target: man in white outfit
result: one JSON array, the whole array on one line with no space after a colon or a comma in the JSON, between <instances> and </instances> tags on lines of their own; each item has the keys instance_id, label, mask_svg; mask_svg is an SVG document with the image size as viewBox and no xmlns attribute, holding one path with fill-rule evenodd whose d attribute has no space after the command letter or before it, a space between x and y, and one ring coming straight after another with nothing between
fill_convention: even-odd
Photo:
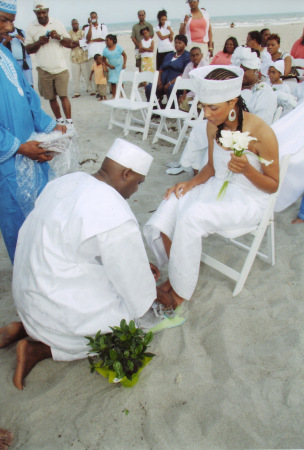
<instances>
[{"instance_id":1,"label":"man in white outfit","mask_svg":"<svg viewBox=\"0 0 304 450\"><path fill-rule=\"evenodd\" d=\"M18 340L17 353L17 366L13 381L17 389L23 389L24 379L37 362L50 357L56 360L68 361L87 357L87 342L84 336L94 336L99 329L103 333L111 332L109 326L117 326L123 318L128 322L144 315L158 296L152 270L157 280L159 273L155 266L150 267L137 221L125 199L129 198L144 180L153 159L149 154L132 144L117 138L108 153L99 171L92 176L81 172L66 175L49 183L36 203L36 207L26 220L19 233L13 277L13 294L18 313L22 322L14 322L0 329L0 348ZM168 298L168 294L161 292L158 301L162 302L162 298ZM29 341L27 335L35 341Z\"/></svg>"},{"instance_id":2,"label":"man in white outfit","mask_svg":"<svg viewBox=\"0 0 304 450\"><path fill-rule=\"evenodd\" d=\"M105 40L108 33L107 26L103 23L98 23L98 14L94 11L90 13L90 17L88 21L89 25L85 27L85 39L87 44L88 52L88 71L90 74L92 66L94 63L94 58L95 54L103 55L103 51L106 46ZM95 95L96 91L96 86L94 81L92 80L93 91L90 95Z\"/></svg>"}]
</instances>

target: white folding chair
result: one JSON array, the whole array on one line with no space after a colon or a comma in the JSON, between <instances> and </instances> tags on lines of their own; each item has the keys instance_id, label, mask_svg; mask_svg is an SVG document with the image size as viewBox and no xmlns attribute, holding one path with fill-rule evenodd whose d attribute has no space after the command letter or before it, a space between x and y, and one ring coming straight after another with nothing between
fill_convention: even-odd
<instances>
[{"instance_id":1,"label":"white folding chair","mask_svg":"<svg viewBox=\"0 0 304 450\"><path fill-rule=\"evenodd\" d=\"M203 251L201 261L237 282L232 295L235 296L239 294L243 288L248 276L256 256L260 257L263 261L271 265L275 265L274 219L274 207L288 167L290 155L285 155L280 162L280 179L278 191L270 195L269 200L262 219L258 225L254 227L226 231L222 230L216 234L226 239L226 242L234 245L248 252L245 262L241 270L238 271L208 255ZM247 234L252 234L254 237L250 246L239 241L236 239ZM267 238L267 253L260 252L259 249L265 233Z\"/></svg>"},{"instance_id":2,"label":"white folding chair","mask_svg":"<svg viewBox=\"0 0 304 450\"><path fill-rule=\"evenodd\" d=\"M283 109L283 107L282 106L278 106L274 114L274 116L272 122L273 123L277 121L281 116Z\"/></svg>"},{"instance_id":3,"label":"white folding chair","mask_svg":"<svg viewBox=\"0 0 304 450\"><path fill-rule=\"evenodd\" d=\"M176 154L179 150L182 143L184 139L188 139L188 137L186 134L189 127L193 128L197 121L205 119L204 118L204 110L202 109L197 119L191 118L193 119L187 119L185 120L182 128L174 148L172 154Z\"/></svg>"},{"instance_id":4,"label":"white folding chair","mask_svg":"<svg viewBox=\"0 0 304 450\"><path fill-rule=\"evenodd\" d=\"M120 74L119 80L117 85L115 98L110 100L105 100L99 103L102 105L110 106L112 109L109 122L108 129L112 129L114 124L115 125L124 129L125 127L125 121L121 122L115 117L116 112L123 109L130 103L133 93L134 89L133 89L135 77L137 73L132 71L122 70ZM125 87L125 83L131 83L132 87L128 96Z\"/></svg>"},{"instance_id":5,"label":"white folding chair","mask_svg":"<svg viewBox=\"0 0 304 450\"><path fill-rule=\"evenodd\" d=\"M147 138L149 127L152 125L151 118L154 106L160 107L156 94L157 82L158 82L159 72L137 72L135 78L133 85L133 91L131 100L128 105L125 106L127 113L124 130L125 137L129 132L130 130L143 133L143 141ZM138 87L143 83L152 83L149 102L142 100ZM141 118L136 117L135 113L140 113ZM134 122L142 126L137 126L131 123Z\"/></svg>"},{"instance_id":6,"label":"white folding chair","mask_svg":"<svg viewBox=\"0 0 304 450\"><path fill-rule=\"evenodd\" d=\"M292 66L296 68L297 69L301 79L304 75L304 58L293 58L292 62Z\"/></svg>"},{"instance_id":7,"label":"white folding chair","mask_svg":"<svg viewBox=\"0 0 304 450\"><path fill-rule=\"evenodd\" d=\"M178 130L178 134L180 134L182 130L181 121L184 120L198 117L197 111L197 107L198 99L196 95L193 101L190 110L187 112L180 110L178 102L177 93L178 90L188 90L193 91L193 81L190 79L185 79L178 77L175 82L170 96L166 105L165 109L158 109L153 111L153 115L159 115L161 119L152 143L156 143L160 139L164 140L173 144L176 145L178 140L177 138L174 138L163 133L163 129L166 127L166 119L175 119L177 122ZM171 107L174 106L174 109Z\"/></svg>"}]
</instances>

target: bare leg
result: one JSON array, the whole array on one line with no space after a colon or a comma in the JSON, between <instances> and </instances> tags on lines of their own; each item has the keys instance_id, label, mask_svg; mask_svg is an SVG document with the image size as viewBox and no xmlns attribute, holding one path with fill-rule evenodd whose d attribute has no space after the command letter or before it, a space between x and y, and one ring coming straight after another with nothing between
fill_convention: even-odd
<instances>
[{"instance_id":1,"label":"bare leg","mask_svg":"<svg viewBox=\"0 0 304 450\"><path fill-rule=\"evenodd\" d=\"M2 429L0 429L0 449L3 450L7 449L8 447L12 445L13 439L13 433L9 431Z\"/></svg>"},{"instance_id":2,"label":"bare leg","mask_svg":"<svg viewBox=\"0 0 304 450\"><path fill-rule=\"evenodd\" d=\"M163 283L158 286L162 291L169 293L171 291L172 287L170 282L169 279L167 280Z\"/></svg>"},{"instance_id":3,"label":"bare leg","mask_svg":"<svg viewBox=\"0 0 304 450\"><path fill-rule=\"evenodd\" d=\"M157 288L157 298L156 300L163 305L168 308L174 307L174 301L171 295L168 293L159 288Z\"/></svg>"},{"instance_id":4,"label":"bare leg","mask_svg":"<svg viewBox=\"0 0 304 450\"><path fill-rule=\"evenodd\" d=\"M47 358L51 358L52 356L50 347L43 343L34 341L30 341L26 339L22 339L18 344L16 350L17 361L17 365L13 379L13 382L17 389L22 390L24 386L24 380L28 374L37 363Z\"/></svg>"},{"instance_id":5,"label":"bare leg","mask_svg":"<svg viewBox=\"0 0 304 450\"><path fill-rule=\"evenodd\" d=\"M50 105L53 112L57 120L61 118L61 113L59 104L57 100L57 98L50 100Z\"/></svg>"},{"instance_id":6,"label":"bare leg","mask_svg":"<svg viewBox=\"0 0 304 450\"><path fill-rule=\"evenodd\" d=\"M62 106L66 119L71 119L71 105L69 100L68 97L60 97L60 98L62 105Z\"/></svg>"},{"instance_id":7,"label":"bare leg","mask_svg":"<svg viewBox=\"0 0 304 450\"><path fill-rule=\"evenodd\" d=\"M112 94L114 98L116 95L116 84L111 83L113 84L111 84L112 88Z\"/></svg>"},{"instance_id":8,"label":"bare leg","mask_svg":"<svg viewBox=\"0 0 304 450\"><path fill-rule=\"evenodd\" d=\"M4 347L22 339L26 337L28 335L27 334L23 325L21 322L11 322L11 323L5 326L0 328L0 348L4 348Z\"/></svg>"},{"instance_id":9,"label":"bare leg","mask_svg":"<svg viewBox=\"0 0 304 450\"><path fill-rule=\"evenodd\" d=\"M168 260L170 256L170 252L172 243L168 236L161 232L161 236L163 241L165 250L168 258ZM160 289L168 293L169 293L172 288L170 281L169 280L169 279L163 283L159 286Z\"/></svg>"},{"instance_id":10,"label":"bare leg","mask_svg":"<svg viewBox=\"0 0 304 450\"><path fill-rule=\"evenodd\" d=\"M193 171L195 177L198 173L199 171L200 170L195 169Z\"/></svg>"},{"instance_id":11,"label":"bare leg","mask_svg":"<svg viewBox=\"0 0 304 450\"><path fill-rule=\"evenodd\" d=\"M303 220L298 217L297 219L296 217L296 219L292 221L292 224L304 223L304 220Z\"/></svg>"}]
</instances>

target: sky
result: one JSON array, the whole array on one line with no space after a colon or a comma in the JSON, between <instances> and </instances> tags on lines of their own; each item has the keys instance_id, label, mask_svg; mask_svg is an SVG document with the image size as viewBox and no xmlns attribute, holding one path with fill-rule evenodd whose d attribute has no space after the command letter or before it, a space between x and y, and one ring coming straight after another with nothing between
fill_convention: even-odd
<instances>
[{"instance_id":1,"label":"sky","mask_svg":"<svg viewBox=\"0 0 304 450\"><path fill-rule=\"evenodd\" d=\"M50 11L50 15L62 21L66 26L69 25L72 18L77 18L80 24L87 23L87 18L90 11L97 11L100 21L106 23L137 22L137 11L140 9L146 9L147 20L156 19L157 12L164 8L167 10L169 19L183 18L185 14L190 10L184 0L94 0L46 0L49 6ZM284 13L300 12L304 13L304 0L239 0L200 0L200 6L206 8L212 19L212 16L226 16L259 14ZM25 28L35 17L33 11L33 0L17 0L18 10L15 24Z\"/></svg>"}]
</instances>

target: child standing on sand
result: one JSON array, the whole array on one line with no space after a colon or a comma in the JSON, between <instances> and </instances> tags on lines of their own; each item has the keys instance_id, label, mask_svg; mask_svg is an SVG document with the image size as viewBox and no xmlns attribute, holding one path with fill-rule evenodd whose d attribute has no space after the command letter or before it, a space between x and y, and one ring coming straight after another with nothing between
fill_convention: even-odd
<instances>
[{"instance_id":1,"label":"child standing on sand","mask_svg":"<svg viewBox=\"0 0 304 450\"><path fill-rule=\"evenodd\" d=\"M116 86L118 82L121 70L126 68L127 56L125 52L119 44L117 44L117 37L109 33L106 37L106 47L103 52L103 60L105 64L109 67L109 80L107 80L111 83L112 89L112 94L114 98L116 94Z\"/></svg>"},{"instance_id":2,"label":"child standing on sand","mask_svg":"<svg viewBox=\"0 0 304 450\"><path fill-rule=\"evenodd\" d=\"M103 62L102 60L102 56L99 54L95 54L94 57L95 63L93 64L90 76L90 82L94 73L95 73L95 83L97 86L97 90L99 97L98 101L105 100L106 98L107 84L107 80L105 74L108 70L106 66Z\"/></svg>"},{"instance_id":3,"label":"child standing on sand","mask_svg":"<svg viewBox=\"0 0 304 450\"><path fill-rule=\"evenodd\" d=\"M142 72L147 71L153 72L155 71L153 61L154 42L150 35L150 32L148 27L146 27L142 29L141 28L140 33L143 38L140 42L139 47L139 51L141 54L141 70Z\"/></svg>"}]
</instances>

